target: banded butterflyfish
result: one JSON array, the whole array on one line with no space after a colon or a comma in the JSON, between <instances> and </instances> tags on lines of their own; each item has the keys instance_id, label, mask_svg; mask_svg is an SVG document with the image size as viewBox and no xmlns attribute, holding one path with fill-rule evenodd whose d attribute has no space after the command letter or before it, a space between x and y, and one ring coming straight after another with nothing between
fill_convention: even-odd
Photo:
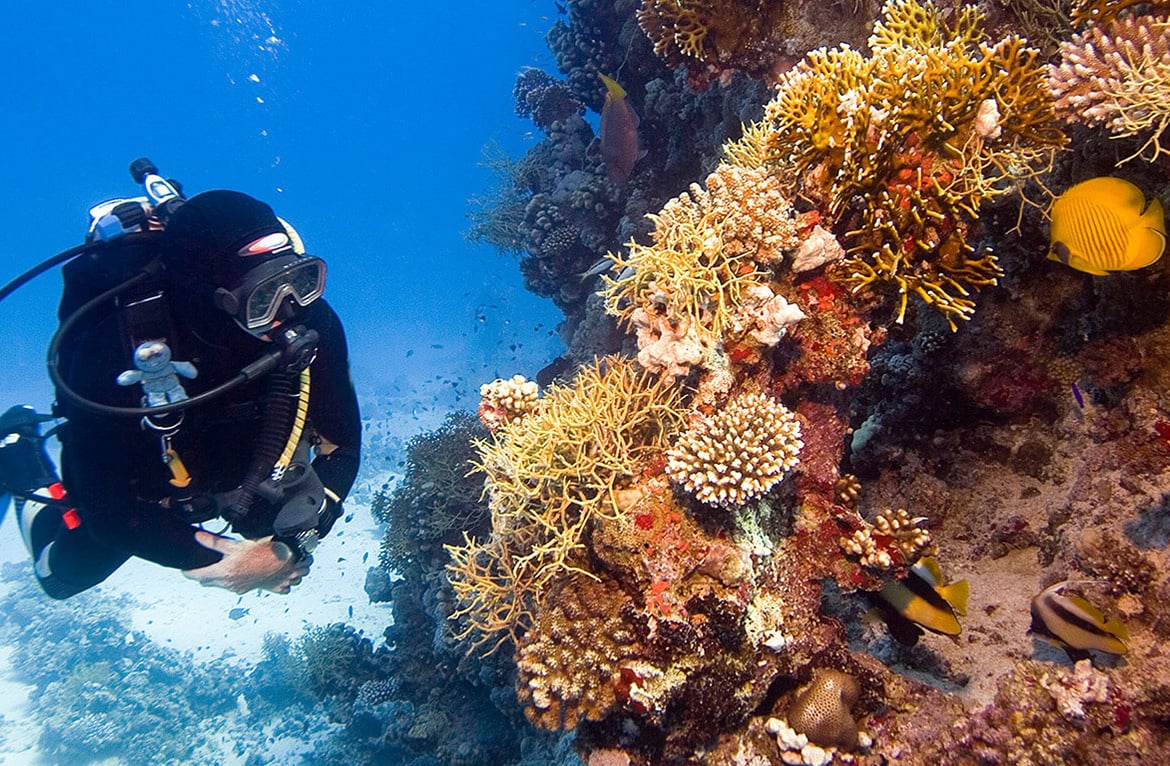
<instances>
[{"instance_id":1,"label":"banded butterflyfish","mask_svg":"<svg viewBox=\"0 0 1170 766\"><path fill-rule=\"evenodd\" d=\"M947 584L936 559L925 557L912 566L906 577L888 584L870 597L894 638L904 645L913 646L925 631L951 636L958 636L962 629L957 617L965 616L969 587L966 579Z\"/></svg>"},{"instance_id":2,"label":"banded butterflyfish","mask_svg":"<svg viewBox=\"0 0 1170 766\"><path fill-rule=\"evenodd\" d=\"M1102 612L1079 595L1061 593L1064 588L1077 583L1067 580L1053 584L1032 598L1031 605L1031 624L1029 631L1042 640L1064 649L1072 659L1082 659L1088 656L1089 649L1116 655L1125 655L1128 651L1128 631L1118 618L1106 619Z\"/></svg>"}]
</instances>

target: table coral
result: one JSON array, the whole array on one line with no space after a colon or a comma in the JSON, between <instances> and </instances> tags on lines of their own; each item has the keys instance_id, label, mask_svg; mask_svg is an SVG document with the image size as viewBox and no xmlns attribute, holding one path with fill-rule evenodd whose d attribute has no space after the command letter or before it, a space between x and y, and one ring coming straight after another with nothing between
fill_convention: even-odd
<instances>
[{"instance_id":1,"label":"table coral","mask_svg":"<svg viewBox=\"0 0 1170 766\"><path fill-rule=\"evenodd\" d=\"M1052 124L1053 111L1037 50L1015 35L989 45L979 28L980 14L973 6L960 6L952 24L946 24L936 6L914 0L888 0L870 39L870 57L847 46L812 51L800 65L781 77L775 98L767 105L764 123L748 131L730 154L789 163L799 179L798 193L815 201L835 230L847 238L848 258L837 273L856 291L889 284L897 289L896 320L903 321L909 296L915 295L944 314L953 328L974 313L973 289L995 283L1002 272L992 252L975 253L969 234L982 202L1020 188L1023 182L1050 167L1054 153L1066 139Z\"/></svg>"},{"instance_id":2,"label":"table coral","mask_svg":"<svg viewBox=\"0 0 1170 766\"><path fill-rule=\"evenodd\" d=\"M1161 146L1160 140L1170 121L1170 23L1165 16L1142 15L1113 19L1090 28L1060 45L1061 61L1049 67L1047 83L1054 97L1057 114L1066 121L1104 126L1115 137L1140 137L1145 142L1129 159L1145 154L1155 158L1164 154L1170 155L1170 148Z\"/></svg>"},{"instance_id":3,"label":"table coral","mask_svg":"<svg viewBox=\"0 0 1170 766\"><path fill-rule=\"evenodd\" d=\"M769 396L759 393L748 393L735 396L723 408L693 424L668 453L667 474L702 503L730 508L738 507L765 494L796 466L803 443L800 439L800 424L793 413Z\"/></svg>"}]
</instances>

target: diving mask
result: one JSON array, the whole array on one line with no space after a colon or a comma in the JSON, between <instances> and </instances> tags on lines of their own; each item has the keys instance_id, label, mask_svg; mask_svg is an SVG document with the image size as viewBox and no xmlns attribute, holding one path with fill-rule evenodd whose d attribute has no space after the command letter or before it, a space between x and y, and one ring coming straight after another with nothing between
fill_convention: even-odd
<instances>
[{"instance_id":1,"label":"diving mask","mask_svg":"<svg viewBox=\"0 0 1170 766\"><path fill-rule=\"evenodd\" d=\"M253 334L261 334L270 330L281 317L281 309L289 298L300 308L306 307L323 295L326 279L326 267L324 261L315 257L290 254L266 261L247 271L235 289L218 288L214 297L217 307L233 316L242 327Z\"/></svg>"}]
</instances>

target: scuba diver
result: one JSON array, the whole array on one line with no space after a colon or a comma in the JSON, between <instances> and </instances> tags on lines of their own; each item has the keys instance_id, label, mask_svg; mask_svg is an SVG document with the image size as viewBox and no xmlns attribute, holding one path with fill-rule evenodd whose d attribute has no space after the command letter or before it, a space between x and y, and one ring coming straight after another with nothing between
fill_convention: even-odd
<instances>
[{"instance_id":1,"label":"scuba diver","mask_svg":"<svg viewBox=\"0 0 1170 766\"><path fill-rule=\"evenodd\" d=\"M359 467L361 424L342 323L324 298L326 263L305 253L297 234L264 203L235 191L208 191L184 200L177 184L162 178L149 160L137 160L130 169L147 194L94 207L88 243L56 256L0 290L0 299L36 274L62 262L65 286L58 312L61 323L49 349L48 370L57 394L52 417L18 405L0 415L0 519L9 493L40 584L51 598L64 599L102 582L132 556L177 569L199 583L241 593L259 589L285 594L308 574L314 548L338 518ZM61 442L60 481L43 443L52 434ZM42 434L43 424L63 417L64 422Z\"/></svg>"}]
</instances>

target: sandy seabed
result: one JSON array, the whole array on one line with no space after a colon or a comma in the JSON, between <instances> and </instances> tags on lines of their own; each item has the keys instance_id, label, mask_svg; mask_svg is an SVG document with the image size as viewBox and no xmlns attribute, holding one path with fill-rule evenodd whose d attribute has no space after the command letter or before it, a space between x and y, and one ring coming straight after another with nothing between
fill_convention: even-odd
<instances>
[{"instance_id":1,"label":"sandy seabed","mask_svg":"<svg viewBox=\"0 0 1170 766\"><path fill-rule=\"evenodd\" d=\"M221 589L200 587L179 572L133 559L97 588L97 593L129 602L131 627L160 645L186 653L198 661L225 660L246 667L262 657L264 636L272 633L283 634L294 640L308 627L344 622L358 629L377 643L392 619L390 603L370 604L363 587L368 567L376 565L382 532L369 511L368 498L381 481L359 479L343 518L318 548L310 575L287 596L255 592L241 596ZM12 647L0 646L0 765L46 764L36 747L41 728L29 715L29 695L33 688L20 681L19 669L11 664ZM0 525L0 563L23 561L28 558L12 513ZM0 589L13 588L13 583L0 582ZM230 743L224 742L224 753L230 752Z\"/></svg>"}]
</instances>

